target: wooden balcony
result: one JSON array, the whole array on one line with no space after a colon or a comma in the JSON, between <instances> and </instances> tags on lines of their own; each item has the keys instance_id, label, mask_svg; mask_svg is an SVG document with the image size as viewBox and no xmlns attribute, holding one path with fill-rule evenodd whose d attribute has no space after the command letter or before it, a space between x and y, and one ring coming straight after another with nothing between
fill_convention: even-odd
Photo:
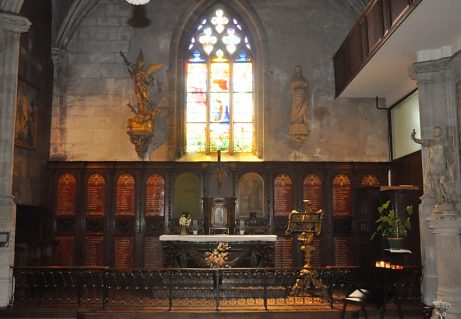
<instances>
[{"instance_id":1,"label":"wooden balcony","mask_svg":"<svg viewBox=\"0 0 461 319\"><path fill-rule=\"evenodd\" d=\"M371 0L367 6L364 12L360 17L347 36L334 56L335 82L335 89L336 97L338 97L348 85L373 56L392 34L421 2L423 0Z\"/></svg>"}]
</instances>

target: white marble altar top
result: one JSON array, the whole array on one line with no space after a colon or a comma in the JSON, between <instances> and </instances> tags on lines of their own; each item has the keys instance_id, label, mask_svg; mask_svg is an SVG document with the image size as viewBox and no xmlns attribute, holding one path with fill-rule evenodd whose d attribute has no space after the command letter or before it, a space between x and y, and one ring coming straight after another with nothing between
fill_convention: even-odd
<instances>
[{"instance_id":1,"label":"white marble altar top","mask_svg":"<svg viewBox=\"0 0 461 319\"><path fill-rule=\"evenodd\" d=\"M174 241L197 242L233 242L256 241L262 241L275 242L278 237L275 235L235 235L219 234L214 235L162 235L159 237L160 241Z\"/></svg>"}]
</instances>

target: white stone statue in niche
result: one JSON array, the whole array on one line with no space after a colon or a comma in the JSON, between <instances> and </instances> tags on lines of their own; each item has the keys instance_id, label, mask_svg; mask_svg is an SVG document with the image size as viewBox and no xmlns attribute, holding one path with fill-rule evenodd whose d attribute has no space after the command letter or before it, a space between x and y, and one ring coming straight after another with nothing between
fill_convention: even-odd
<instances>
[{"instance_id":1,"label":"white stone statue in niche","mask_svg":"<svg viewBox=\"0 0 461 319\"><path fill-rule=\"evenodd\" d=\"M295 73L290 82L291 109L288 133L291 139L297 148L301 147L304 141L307 137L309 133L308 124L308 81L304 78L301 65L295 65Z\"/></svg>"},{"instance_id":2,"label":"white stone statue in niche","mask_svg":"<svg viewBox=\"0 0 461 319\"><path fill-rule=\"evenodd\" d=\"M290 82L291 104L291 109L290 124L302 124L307 125L308 94L308 84L302 73L302 67L299 65L295 65L295 73L293 77Z\"/></svg>"},{"instance_id":3,"label":"white stone statue in niche","mask_svg":"<svg viewBox=\"0 0 461 319\"><path fill-rule=\"evenodd\" d=\"M442 137L442 130L439 126L432 129L432 138L428 139L419 139L415 137L416 131L412 131L411 137L414 142L428 148L429 152L428 157L428 161L424 170L425 180L429 186L429 196L435 200L435 206L446 203L452 203L455 184L455 162L453 149L450 147L449 140Z\"/></svg>"}]
</instances>

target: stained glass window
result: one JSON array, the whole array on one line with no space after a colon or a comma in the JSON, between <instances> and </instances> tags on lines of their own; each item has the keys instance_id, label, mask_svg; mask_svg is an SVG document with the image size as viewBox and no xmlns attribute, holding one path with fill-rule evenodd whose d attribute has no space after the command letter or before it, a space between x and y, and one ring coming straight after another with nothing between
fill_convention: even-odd
<instances>
[{"instance_id":1,"label":"stained glass window","mask_svg":"<svg viewBox=\"0 0 461 319\"><path fill-rule=\"evenodd\" d=\"M250 153L254 151L254 105L253 62L250 37L246 34L244 26L240 23L240 19L221 7L215 7L209 14L199 19L195 31L190 38L186 63L186 110L185 114L186 148L186 153L207 153L219 151L232 153Z\"/></svg>"}]
</instances>

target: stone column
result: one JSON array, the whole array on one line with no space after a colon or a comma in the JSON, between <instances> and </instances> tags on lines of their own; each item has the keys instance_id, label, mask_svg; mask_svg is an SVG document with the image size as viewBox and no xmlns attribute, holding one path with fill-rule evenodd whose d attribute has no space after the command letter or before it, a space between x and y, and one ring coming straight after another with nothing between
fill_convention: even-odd
<instances>
[{"instance_id":1,"label":"stone column","mask_svg":"<svg viewBox=\"0 0 461 319\"><path fill-rule=\"evenodd\" d=\"M57 156L62 158L66 158L66 154L64 152L60 153L61 150L66 150L62 146L66 140L66 130L62 127L66 127L67 110L64 104L63 80L64 68L67 62L67 53L65 50L55 47L51 48L51 55L54 67L53 82L52 116L52 123L51 131L52 129L51 140L51 152Z\"/></svg>"},{"instance_id":2,"label":"stone column","mask_svg":"<svg viewBox=\"0 0 461 319\"><path fill-rule=\"evenodd\" d=\"M14 264L14 255L16 206L12 194L13 157L14 153L14 130L18 72L19 42L20 34L27 31L30 27L30 23L28 19L21 16L0 12L0 177L0 232L9 232L9 243L8 247L0 247L0 307L4 307L8 305L12 294L13 288L12 267Z\"/></svg>"},{"instance_id":3,"label":"stone column","mask_svg":"<svg viewBox=\"0 0 461 319\"><path fill-rule=\"evenodd\" d=\"M456 56L436 60L414 63L410 70L411 76L418 81L421 130L421 140L431 140L433 127L442 127L444 137L448 140L447 149L455 161L454 184L451 190L453 198L434 207L434 200L428 196L432 192L424 174L424 194L420 208L420 223L423 276L422 290L424 303L430 305L436 299L450 302L452 306L449 311L450 318L461 318L461 291L457 287L461 287L461 267L460 232L461 228L459 208L460 188L459 167L460 158L459 147L459 129L455 89L456 85L455 77L456 69L454 62ZM428 147L422 147L423 166L426 170L428 163Z\"/></svg>"},{"instance_id":4,"label":"stone column","mask_svg":"<svg viewBox=\"0 0 461 319\"><path fill-rule=\"evenodd\" d=\"M451 303L451 306L448 311L448 318L461 319L461 243L460 239L461 227L461 219L457 211L445 211L440 214L433 214L429 220L430 226L435 236L435 241L437 264L437 284L436 299Z\"/></svg>"}]
</instances>

